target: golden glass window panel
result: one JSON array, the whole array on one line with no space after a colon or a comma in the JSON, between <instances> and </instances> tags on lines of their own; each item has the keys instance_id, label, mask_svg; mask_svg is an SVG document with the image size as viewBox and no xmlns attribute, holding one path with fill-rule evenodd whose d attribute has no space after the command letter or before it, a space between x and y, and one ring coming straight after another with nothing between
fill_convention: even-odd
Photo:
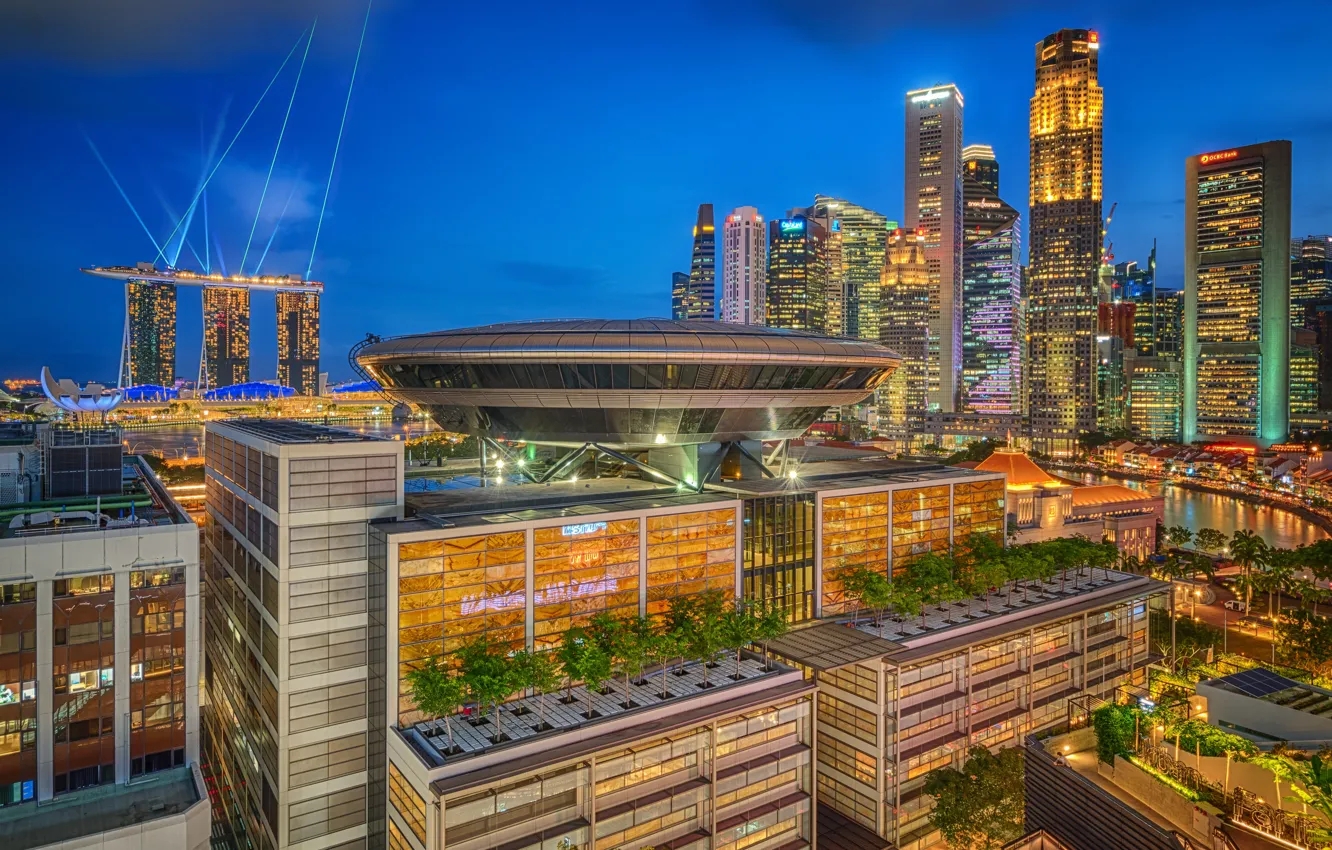
<instances>
[{"instance_id":1,"label":"golden glass window panel","mask_svg":"<svg viewBox=\"0 0 1332 850\"><path fill-rule=\"evenodd\" d=\"M847 613L854 606L846 597L843 582L846 575L860 567L866 567L887 573L888 563L888 492L826 498L823 502L822 566L823 570L823 609L825 614Z\"/></svg>"},{"instance_id":2,"label":"golden glass window panel","mask_svg":"<svg viewBox=\"0 0 1332 850\"><path fill-rule=\"evenodd\" d=\"M963 541L972 534L988 535L1002 544L1004 534L1005 506L1006 493L1003 480L962 483L954 485L954 503L953 534L955 541Z\"/></svg>"},{"instance_id":3,"label":"golden glass window panel","mask_svg":"<svg viewBox=\"0 0 1332 850\"><path fill-rule=\"evenodd\" d=\"M950 524L949 487L939 486L901 489L894 492L892 502L892 545L894 574L899 573L916 558L927 553L948 554L950 547L949 532Z\"/></svg>"},{"instance_id":4,"label":"golden glass window panel","mask_svg":"<svg viewBox=\"0 0 1332 850\"><path fill-rule=\"evenodd\" d=\"M662 615L668 610L671 599L715 590L730 598L734 597L736 566L735 532L735 512L731 510L689 512L648 518L647 615Z\"/></svg>"},{"instance_id":5,"label":"golden glass window panel","mask_svg":"<svg viewBox=\"0 0 1332 850\"><path fill-rule=\"evenodd\" d=\"M639 521L619 520L614 522L592 522L579 525L556 526L534 530L533 599L534 623L534 644L538 649L557 646L562 635L569 628L586 624L594 614L606 611L619 616L637 615L639 583Z\"/></svg>"}]
</instances>

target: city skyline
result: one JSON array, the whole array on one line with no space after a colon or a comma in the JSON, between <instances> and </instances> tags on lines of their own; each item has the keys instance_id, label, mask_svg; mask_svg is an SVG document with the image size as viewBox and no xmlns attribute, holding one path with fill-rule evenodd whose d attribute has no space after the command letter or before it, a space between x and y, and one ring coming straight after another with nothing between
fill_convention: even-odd
<instances>
[{"instance_id":1,"label":"city skyline","mask_svg":"<svg viewBox=\"0 0 1332 850\"><path fill-rule=\"evenodd\" d=\"M746 21L707 18L698 6L683 4L663 16L650 38L675 41L690 54L726 49L736 61L763 62L788 52L835 71L854 71L855 83L821 95L820 115L855 117L863 140L848 155L775 160L765 152L724 170L708 132L691 141L643 135L650 119L635 107L579 127L535 101L536 84L499 70L474 92L471 75L442 91L456 114L414 97L415 89L385 99L385 86L402 77L393 43L410 46L420 16L389 7L372 18L323 241L315 271L338 295L325 303L324 346L334 379L345 378L339 354L369 331L384 331L400 311L381 296L387 286L407 300L439 291L441 278L419 247L437 241L417 196L466 196L489 184L507 206L542 213L560 202L574 217L629 202L661 226L635 230L598 212L608 232L595 249L541 232L521 245L503 244L479 222L460 222L441 237L447 250L465 251L461 276L514 294L513 298L477 298L463 285L441 310L461 324L581 312L567 301L568 293L618 294L611 307L625 316L662 315L660 282L684 264L678 239L662 237L689 227L699 199L726 210L749 204L769 219L815 192L842 197L900 220L901 93L948 78L968 94L968 136L991 144L1005 167L1005 194L1016 199L1022 192L1031 42L1065 25L1095 27L1106 42L1106 201L1121 202L1114 235L1119 258L1142 260L1157 236L1162 287L1181 288L1183 227L1178 163L1191 152L1272 138L1290 138L1296 152L1293 233L1323 233L1318 204L1327 176L1310 166L1329 130L1279 86L1275 69L1226 94L1187 88L1195 107L1159 122L1150 144L1141 142L1134 118L1156 93L1184 83L1207 44L1185 38L1148 70L1131 57L1188 20L1176 11L1144 24L1130 10L1020 10L995 17L991 26L915 43L926 24L918 17L844 36L846 12L831 12L822 28L769 9ZM199 123L209 135L228 93L236 97L225 125L234 129L305 23L269 20L257 45L189 63L146 50L123 83L92 79L66 48L38 41L4 60L10 78L38 84L0 100L4 117L32 128L14 146L3 180L30 205L6 216L17 244L33 246L17 256L19 278L65 288L94 311L111 311L117 295L76 277L75 266L149 259L153 250L86 147L79 124L93 137L159 238L169 229L152 183L177 207L184 206L196 177L178 163L199 157ZM290 242L281 232L265 269L304 272L314 217L309 204L328 164L360 20L322 20L292 122L317 118L321 133L287 140L269 198L273 219L290 193ZM214 198L214 225L230 215L221 241L231 263L239 259L285 98L274 96L241 141ZM54 352L33 349L57 328L21 328L0 352L16 372L32 373L48 360L56 372L108 379L114 374L118 328L98 328ZM667 83L663 71L612 44L597 57L572 61L559 86L586 86L615 61L615 79L596 89L577 119L628 84ZM698 120L723 131L773 110L767 93L731 116L685 92L712 71L705 61L668 86L651 124L701 109ZM416 131L375 142L385 111L405 106L409 129L430 134L447 119L456 129L430 159L467 157L468 169L426 167ZM591 3L563 27L592 24L580 38L599 40L645 23L638 11L600 17ZM172 167L155 171L118 130L145 109L164 120L148 151ZM255 363L275 363L273 311L265 299L253 305ZM1296 70L1317 87L1328 71L1260 44L1259 66ZM468 10L452 29L472 33L464 42L485 43L502 23L484 11ZM177 374L193 377L201 329L182 326ZM513 139L511 125L552 122L569 138ZM428 327L441 313L422 309L405 330ZM525 36L513 46L540 57L548 48ZM195 315L197 294L182 292L181 315ZM385 284L384 257L404 257ZM492 101L515 102L521 109L497 111ZM63 73L38 80L50 65ZM1295 14L1277 24L1294 28ZM460 118L471 132L455 133Z\"/></svg>"}]
</instances>

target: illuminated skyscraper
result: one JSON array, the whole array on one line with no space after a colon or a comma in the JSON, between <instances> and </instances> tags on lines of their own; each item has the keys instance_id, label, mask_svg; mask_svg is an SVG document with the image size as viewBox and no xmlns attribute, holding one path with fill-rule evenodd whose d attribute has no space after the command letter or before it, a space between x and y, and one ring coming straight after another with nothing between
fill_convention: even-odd
<instances>
[{"instance_id":1,"label":"illuminated skyscraper","mask_svg":"<svg viewBox=\"0 0 1332 850\"><path fill-rule=\"evenodd\" d=\"M769 221L769 245L767 287L767 323L769 327L824 333L826 320L827 254L826 250L827 232L818 222L802 216Z\"/></svg>"},{"instance_id":2,"label":"illuminated skyscraper","mask_svg":"<svg viewBox=\"0 0 1332 850\"><path fill-rule=\"evenodd\" d=\"M878 339L879 331L880 280L884 264L888 233L887 216L845 200L816 194L815 204L809 212L811 216L819 220L829 232L829 245L840 247L840 265L830 253L830 274L828 322L828 332L866 339ZM840 302L841 309L835 317L833 300ZM841 275L837 274L839 264Z\"/></svg>"},{"instance_id":3,"label":"illuminated skyscraper","mask_svg":"<svg viewBox=\"0 0 1332 850\"><path fill-rule=\"evenodd\" d=\"M1030 372L1029 399L1033 447L1048 454L1067 456L1075 453L1077 435L1096 428L1095 367L1097 362L1095 338L1099 267L1102 248L1102 90L1098 83L1098 34L1092 30L1065 29L1050 35L1035 45L1035 92L1030 101L1030 225L1028 289L1029 296Z\"/></svg>"},{"instance_id":4,"label":"illuminated skyscraper","mask_svg":"<svg viewBox=\"0 0 1332 850\"><path fill-rule=\"evenodd\" d=\"M278 351L278 383L293 388L298 395L317 395L318 389L320 346L320 296L315 293L279 292L276 296Z\"/></svg>"},{"instance_id":5,"label":"illuminated skyscraper","mask_svg":"<svg viewBox=\"0 0 1332 850\"><path fill-rule=\"evenodd\" d=\"M962 303L963 195L962 177L963 97L955 85L950 84L906 93L906 116L904 229L924 232L931 287L931 326L928 400L929 408L951 413L957 409L962 383Z\"/></svg>"},{"instance_id":6,"label":"illuminated skyscraper","mask_svg":"<svg viewBox=\"0 0 1332 850\"><path fill-rule=\"evenodd\" d=\"M1325 235L1312 235L1304 238L1291 240L1291 309L1292 321L1298 324L1311 322L1315 305L1327 303L1332 297L1332 237Z\"/></svg>"},{"instance_id":7,"label":"illuminated skyscraper","mask_svg":"<svg viewBox=\"0 0 1332 850\"><path fill-rule=\"evenodd\" d=\"M1289 375L1290 397L1290 420L1294 425L1318 431L1322 426L1319 408L1319 365L1320 355L1316 332L1312 329L1294 326L1291 337Z\"/></svg>"},{"instance_id":8,"label":"illuminated skyscraper","mask_svg":"<svg viewBox=\"0 0 1332 850\"><path fill-rule=\"evenodd\" d=\"M688 284L682 300L680 319L703 319L712 320L716 318L715 288L715 272L716 238L712 204L701 204L698 209L696 223L693 229L693 244Z\"/></svg>"},{"instance_id":9,"label":"illuminated skyscraper","mask_svg":"<svg viewBox=\"0 0 1332 850\"><path fill-rule=\"evenodd\" d=\"M963 411L975 413L1014 414L1020 412L1022 343L1019 331L1021 306L1020 279L1020 213L1002 200L990 187L967 175L964 179L963 319Z\"/></svg>"},{"instance_id":10,"label":"illuminated skyscraper","mask_svg":"<svg viewBox=\"0 0 1332 850\"><path fill-rule=\"evenodd\" d=\"M767 240L763 219L754 207L740 207L733 210L723 223L723 288L720 320L730 323L763 325L766 317Z\"/></svg>"},{"instance_id":11,"label":"illuminated skyscraper","mask_svg":"<svg viewBox=\"0 0 1332 850\"><path fill-rule=\"evenodd\" d=\"M927 405L928 346L930 309L930 285L925 234L895 230L889 237L880 288L882 299L879 314L881 319L880 342L902 357L902 363L879 391L879 421L884 434L896 440L906 440L910 437L908 421L911 416L924 411Z\"/></svg>"},{"instance_id":12,"label":"illuminated skyscraper","mask_svg":"<svg viewBox=\"0 0 1332 850\"><path fill-rule=\"evenodd\" d=\"M1186 160L1183 440L1237 438L1267 445L1285 440L1289 429L1290 399L1290 276L1291 142L1273 141L1191 157Z\"/></svg>"},{"instance_id":13,"label":"illuminated skyscraper","mask_svg":"<svg viewBox=\"0 0 1332 850\"><path fill-rule=\"evenodd\" d=\"M137 281L126 283L127 314L126 343L126 362L122 367L122 374L128 370L129 385L154 385L169 386L174 383L175 371L176 325L176 288L173 284Z\"/></svg>"},{"instance_id":14,"label":"illuminated skyscraper","mask_svg":"<svg viewBox=\"0 0 1332 850\"><path fill-rule=\"evenodd\" d=\"M1125 352L1123 369L1127 392L1126 425L1136 438L1159 441L1178 441L1180 436L1181 389L1182 385L1181 364L1177 357L1143 356L1134 350Z\"/></svg>"},{"instance_id":15,"label":"illuminated skyscraper","mask_svg":"<svg viewBox=\"0 0 1332 850\"><path fill-rule=\"evenodd\" d=\"M963 170L964 177L971 178L987 188L992 194L999 195L999 165L991 146L984 144L970 144L963 148L962 154Z\"/></svg>"},{"instance_id":16,"label":"illuminated skyscraper","mask_svg":"<svg viewBox=\"0 0 1332 850\"><path fill-rule=\"evenodd\" d=\"M671 290L671 311L672 319L679 320L684 319L684 305L690 276L684 272L673 272L671 278L672 285Z\"/></svg>"},{"instance_id":17,"label":"illuminated skyscraper","mask_svg":"<svg viewBox=\"0 0 1332 850\"><path fill-rule=\"evenodd\" d=\"M214 388L242 384L249 382L250 293L247 289L223 287L203 287L204 342L207 383Z\"/></svg>"}]
</instances>

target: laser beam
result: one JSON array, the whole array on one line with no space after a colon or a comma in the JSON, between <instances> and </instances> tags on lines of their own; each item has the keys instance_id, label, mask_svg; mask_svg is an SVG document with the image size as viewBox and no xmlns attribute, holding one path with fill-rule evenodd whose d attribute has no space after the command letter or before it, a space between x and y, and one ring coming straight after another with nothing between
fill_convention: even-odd
<instances>
[{"instance_id":1,"label":"laser beam","mask_svg":"<svg viewBox=\"0 0 1332 850\"><path fill-rule=\"evenodd\" d=\"M288 207L295 193L296 187L294 184L275 224L272 234L271 234L254 270L253 274L257 276L262 268L263 263L276 236L281 223L284 217Z\"/></svg>"},{"instance_id":2,"label":"laser beam","mask_svg":"<svg viewBox=\"0 0 1332 850\"><path fill-rule=\"evenodd\" d=\"M373 0L369 0L354 62L353 69L335 146L325 191L317 223L316 231L312 245L310 258L305 277L310 280L316 250L321 230L339 150L345 128L351 98L363 47Z\"/></svg>"},{"instance_id":3,"label":"laser beam","mask_svg":"<svg viewBox=\"0 0 1332 850\"><path fill-rule=\"evenodd\" d=\"M162 248L153 236L150 230L125 192L98 149L86 131L81 131L84 138L98 161L103 167L111 181L158 252L158 256L163 256Z\"/></svg>"},{"instance_id":4,"label":"laser beam","mask_svg":"<svg viewBox=\"0 0 1332 850\"><path fill-rule=\"evenodd\" d=\"M289 61L294 52L309 31L308 26L298 38L259 98L246 117L219 159L190 202L191 206L197 201L240 136ZM167 239L168 243L185 221L182 217ZM160 246L158 257L164 256Z\"/></svg>"},{"instance_id":5,"label":"laser beam","mask_svg":"<svg viewBox=\"0 0 1332 850\"><path fill-rule=\"evenodd\" d=\"M305 48L293 88L272 157L252 226L238 270L239 274L244 275L244 266L257 226L271 180L279 152L300 82L317 23L317 18L311 25Z\"/></svg>"},{"instance_id":6,"label":"laser beam","mask_svg":"<svg viewBox=\"0 0 1332 850\"><path fill-rule=\"evenodd\" d=\"M196 188L203 183L207 170L215 155L220 141L225 119L225 115L230 103L229 99L218 118L214 134L203 163ZM181 249L187 242L189 232L198 209L198 201L197 196L195 202L191 203L186 212L184 226L181 232L181 238L175 247L175 253L170 262L174 268ZM204 265L203 261L191 245L191 250L194 254L197 261ZM205 233L205 248L207 248Z\"/></svg>"}]
</instances>

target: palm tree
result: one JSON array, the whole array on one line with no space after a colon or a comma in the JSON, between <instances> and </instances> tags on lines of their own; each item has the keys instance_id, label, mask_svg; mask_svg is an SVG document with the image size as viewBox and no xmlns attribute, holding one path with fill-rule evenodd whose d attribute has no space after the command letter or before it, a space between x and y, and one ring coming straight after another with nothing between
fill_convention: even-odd
<instances>
[{"instance_id":1,"label":"palm tree","mask_svg":"<svg viewBox=\"0 0 1332 850\"><path fill-rule=\"evenodd\" d=\"M1280 613L1280 605L1278 601L1281 594L1291 588L1295 579L1295 570L1289 550L1277 549L1270 549L1260 579L1260 585L1268 592L1268 615L1274 624Z\"/></svg>"},{"instance_id":2,"label":"palm tree","mask_svg":"<svg viewBox=\"0 0 1332 850\"><path fill-rule=\"evenodd\" d=\"M1255 567L1266 563L1268 548L1264 540L1249 530L1239 530L1234 533L1231 542L1231 551L1233 560L1241 567L1243 575L1249 575ZM1252 587L1249 587L1250 594L1245 600L1246 611L1250 608Z\"/></svg>"}]
</instances>

